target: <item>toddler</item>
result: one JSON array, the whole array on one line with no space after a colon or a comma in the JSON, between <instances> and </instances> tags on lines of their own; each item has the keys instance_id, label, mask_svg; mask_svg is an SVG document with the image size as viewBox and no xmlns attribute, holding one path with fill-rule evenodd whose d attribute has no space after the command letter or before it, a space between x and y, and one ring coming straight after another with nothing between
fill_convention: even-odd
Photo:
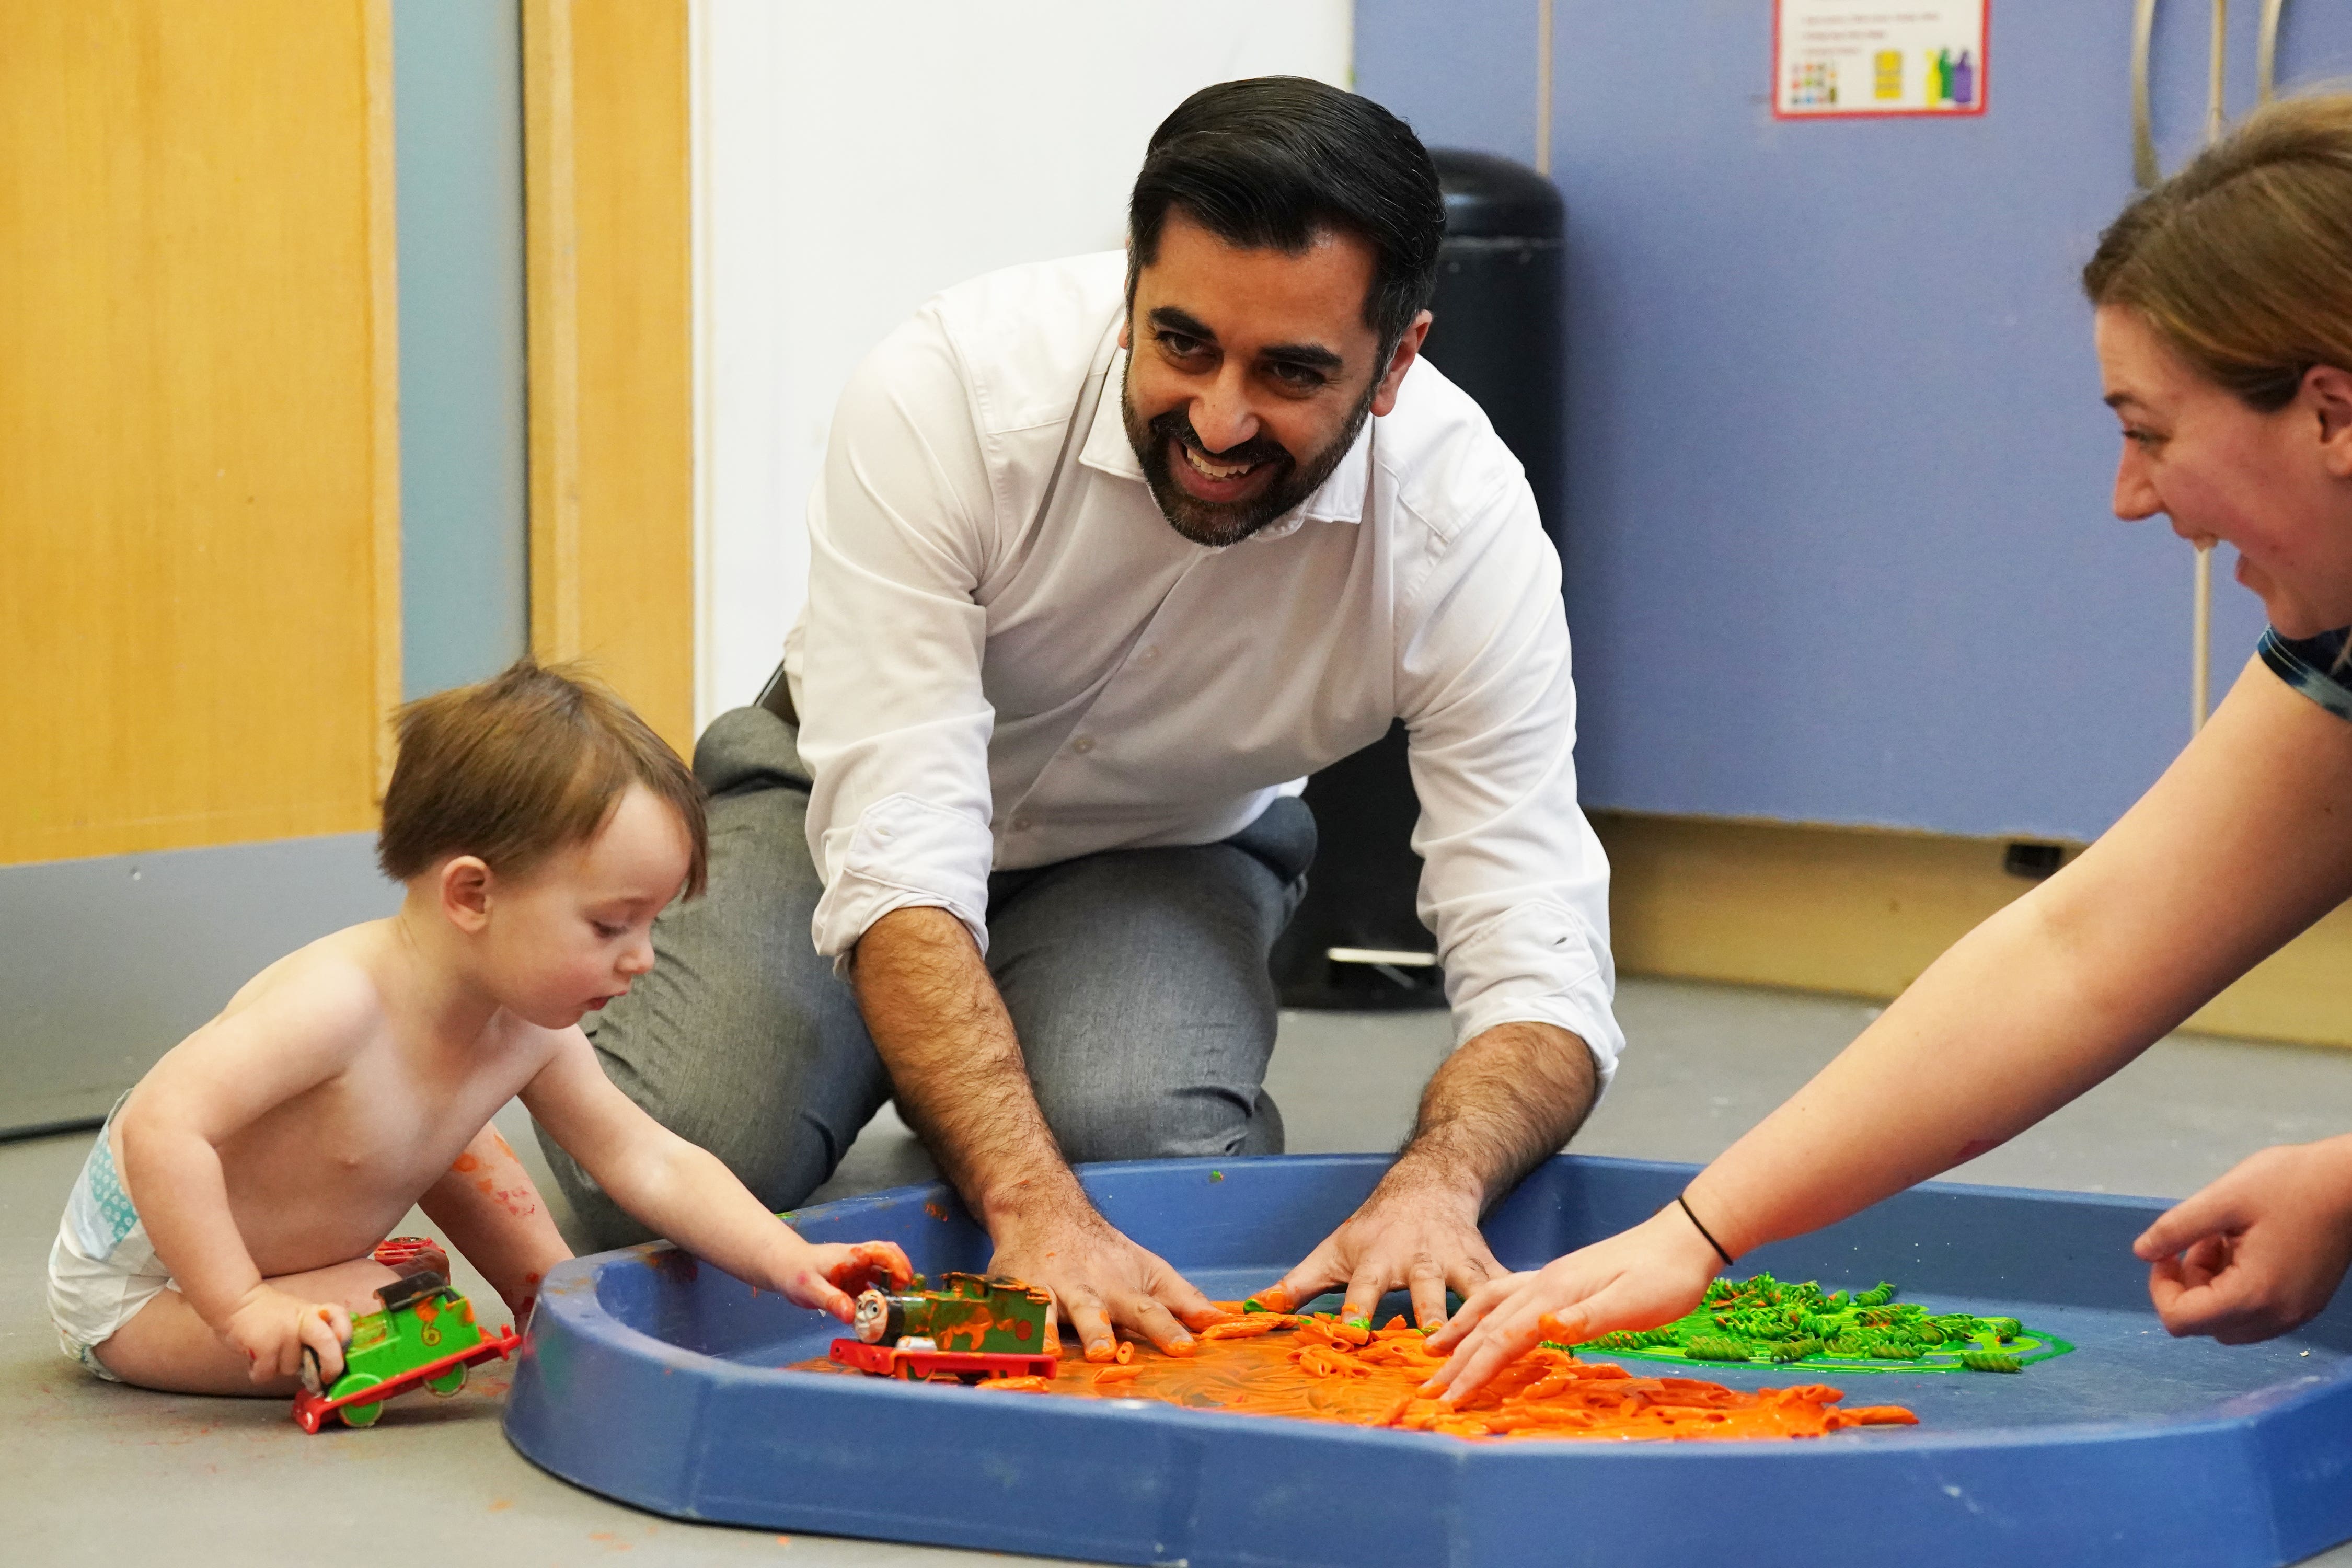
<instances>
[{"instance_id":1,"label":"toddler","mask_svg":"<svg viewBox=\"0 0 2352 1568\"><path fill-rule=\"evenodd\" d=\"M395 1278L370 1252L418 1202L520 1311L545 1266L568 1255L515 1158L487 1122L512 1097L631 1215L729 1273L848 1321L853 1292L879 1277L904 1284L908 1262L894 1245L810 1245L765 1209L714 1156L668 1132L608 1082L577 1022L654 966L650 923L677 896L702 891L707 844L700 788L677 756L620 700L596 685L525 659L489 682L412 702L399 713L399 757L384 804L378 860L406 892L397 914L329 935L268 967L151 1070L110 1115L71 1195L51 1257L49 1302L66 1352L106 1379L182 1392L292 1394L308 1348L329 1382L340 1374L352 1312L375 1310L374 1289Z\"/></svg>"}]
</instances>

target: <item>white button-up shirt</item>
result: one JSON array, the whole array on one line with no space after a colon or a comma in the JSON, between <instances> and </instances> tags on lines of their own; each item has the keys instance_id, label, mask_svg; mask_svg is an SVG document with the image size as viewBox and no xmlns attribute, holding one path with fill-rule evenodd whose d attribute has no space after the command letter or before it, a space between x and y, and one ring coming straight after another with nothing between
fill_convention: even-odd
<instances>
[{"instance_id":1,"label":"white button-up shirt","mask_svg":"<svg viewBox=\"0 0 2352 1568\"><path fill-rule=\"evenodd\" d=\"M1116 848L1210 844L1236 833L1306 776L1406 722L1420 818L1412 844L1424 860L1417 910L1436 936L1458 1043L1505 1021L1550 1022L1583 1038L1607 1080L1622 1043L1612 1016L1605 856L1579 808L1572 757L1575 702L1558 562L1520 468L1475 403L1424 359L1408 371L1391 414L1370 420L1327 481L1293 511L1241 543L1216 549L1185 540L1150 494L1120 416L1124 255L1116 252L1004 270L946 290L882 342L845 390L809 513L812 561L807 607L787 641L786 665L813 784L806 831L824 887L812 926L819 952L844 956L878 918L902 906L940 906L959 917L986 951L988 875Z\"/></svg>"}]
</instances>

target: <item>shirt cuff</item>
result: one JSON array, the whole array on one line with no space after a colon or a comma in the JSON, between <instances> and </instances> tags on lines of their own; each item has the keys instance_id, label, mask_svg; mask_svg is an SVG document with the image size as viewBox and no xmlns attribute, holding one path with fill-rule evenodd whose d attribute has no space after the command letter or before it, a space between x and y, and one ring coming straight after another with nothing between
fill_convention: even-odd
<instances>
[{"instance_id":1,"label":"shirt cuff","mask_svg":"<svg viewBox=\"0 0 2352 1568\"><path fill-rule=\"evenodd\" d=\"M1539 903L1516 907L1444 955L1457 1047L1498 1025L1518 1022L1547 1023L1576 1034L1593 1057L1599 1093L1611 1084L1625 1041L1612 1012L1613 966L1605 940L1560 906Z\"/></svg>"},{"instance_id":2,"label":"shirt cuff","mask_svg":"<svg viewBox=\"0 0 2352 1568\"><path fill-rule=\"evenodd\" d=\"M992 850L985 824L976 826L963 814L899 793L877 801L861 814L854 829L827 831L823 847L827 885L812 919L812 938L818 953L834 958L836 973L845 974L849 956L870 926L900 907L944 908L965 925L984 958L987 951L987 872Z\"/></svg>"}]
</instances>

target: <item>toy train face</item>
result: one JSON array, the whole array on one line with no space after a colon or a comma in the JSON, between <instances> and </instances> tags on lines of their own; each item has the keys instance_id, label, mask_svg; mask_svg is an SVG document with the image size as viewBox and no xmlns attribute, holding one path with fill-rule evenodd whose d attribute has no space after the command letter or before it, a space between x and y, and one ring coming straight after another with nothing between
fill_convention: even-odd
<instances>
[{"instance_id":1,"label":"toy train face","mask_svg":"<svg viewBox=\"0 0 2352 1568\"><path fill-rule=\"evenodd\" d=\"M858 1340L867 1344L898 1345L909 1341L929 1342L921 1348L977 1353L1036 1354L1048 1343L1047 1327L1053 1301L1048 1292L1009 1279L950 1271L942 1275L940 1289L929 1289L922 1276L916 1276L906 1291L894 1294L870 1288L856 1298L852 1327Z\"/></svg>"}]
</instances>

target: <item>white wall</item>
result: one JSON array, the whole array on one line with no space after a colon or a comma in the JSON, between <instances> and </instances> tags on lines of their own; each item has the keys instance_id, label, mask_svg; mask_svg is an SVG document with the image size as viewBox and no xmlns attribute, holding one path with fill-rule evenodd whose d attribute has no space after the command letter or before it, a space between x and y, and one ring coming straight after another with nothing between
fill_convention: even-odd
<instances>
[{"instance_id":1,"label":"white wall","mask_svg":"<svg viewBox=\"0 0 2352 1568\"><path fill-rule=\"evenodd\" d=\"M840 385L870 346L939 288L1004 265L1116 247L1123 241L1125 200L1150 132L1190 91L1216 80L1282 72L1349 82L1352 0L919 0L845 5L812 0L696 0L695 30L698 599L698 722L751 700L774 663L806 592L804 509Z\"/></svg>"}]
</instances>

